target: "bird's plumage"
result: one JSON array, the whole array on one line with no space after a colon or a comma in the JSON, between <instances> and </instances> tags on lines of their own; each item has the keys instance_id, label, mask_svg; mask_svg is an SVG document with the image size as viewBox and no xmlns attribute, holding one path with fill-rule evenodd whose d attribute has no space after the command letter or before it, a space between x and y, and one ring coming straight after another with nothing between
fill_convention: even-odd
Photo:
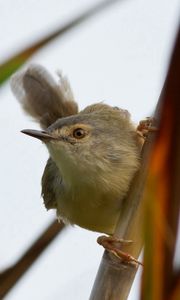
<instances>
[{"instance_id":1,"label":"bird's plumage","mask_svg":"<svg viewBox=\"0 0 180 300\"><path fill-rule=\"evenodd\" d=\"M72 91L68 79L59 72L59 80L58 84L54 79L44 67L35 64L31 64L27 69L17 72L11 78L11 88L18 101L19 101L26 113L30 115L33 119L39 123L42 128L46 128L55 122L59 118L75 114L78 112L78 108L77 104L74 100L73 92Z\"/></svg>"},{"instance_id":2,"label":"bird's plumage","mask_svg":"<svg viewBox=\"0 0 180 300\"><path fill-rule=\"evenodd\" d=\"M139 142L135 128L131 122L129 113L127 111L101 103L94 104L87 107L79 113L77 111L77 105L74 100L72 92L67 80L62 77L58 85L42 66L32 65L26 70L14 75L12 79L12 89L25 111L39 122L42 128L46 128L45 132L54 139L45 142L50 154L50 157L46 165L42 179L42 194L46 208L55 208L59 217L72 223L91 230L113 234L116 225L123 200L128 190L132 179L139 166L140 150L141 146Z\"/></svg>"}]
</instances>

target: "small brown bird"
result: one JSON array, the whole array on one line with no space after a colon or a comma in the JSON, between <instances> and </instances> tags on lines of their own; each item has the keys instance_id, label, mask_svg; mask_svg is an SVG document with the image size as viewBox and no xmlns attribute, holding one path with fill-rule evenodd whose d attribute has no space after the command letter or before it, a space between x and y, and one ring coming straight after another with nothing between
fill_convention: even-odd
<instances>
[{"instance_id":1,"label":"small brown bird","mask_svg":"<svg viewBox=\"0 0 180 300\"><path fill-rule=\"evenodd\" d=\"M38 65L31 65L25 71L21 71L15 74L11 80L11 86L13 92L25 111L39 123L43 130L23 130L22 132L39 139L46 145L50 155L46 165L42 179L42 195L47 209L56 209L58 218L70 223L75 224L87 229L112 235L114 232L120 212L122 203L129 188L132 179L140 164L140 156L141 144L138 137L135 126L131 122L129 113L125 110L114 107L101 103L94 104L87 107L78 113L78 108L73 96L68 80L60 74L58 84L54 80L44 68Z\"/></svg>"}]
</instances>

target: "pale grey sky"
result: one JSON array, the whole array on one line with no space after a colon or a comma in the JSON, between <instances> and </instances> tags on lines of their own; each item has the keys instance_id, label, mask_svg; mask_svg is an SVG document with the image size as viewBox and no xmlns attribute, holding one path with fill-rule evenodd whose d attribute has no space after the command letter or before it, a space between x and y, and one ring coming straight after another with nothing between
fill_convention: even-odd
<instances>
[{"instance_id":1,"label":"pale grey sky","mask_svg":"<svg viewBox=\"0 0 180 300\"><path fill-rule=\"evenodd\" d=\"M124 0L92 18L61 39L57 39L35 55L28 61L42 64L55 74L56 70L61 69L69 78L76 98L81 109L92 102L103 101L109 104L128 109L132 116L132 119L136 122L151 114L154 109L164 81L165 75L179 17L179 0L174 0ZM1 232L0 267L2 268L13 262L43 230L54 217L54 213L45 211L40 196L40 180L48 155L43 145L20 134L20 130L24 128L37 128L36 124L31 122L24 114L10 91L9 82L0 90L1 106L1 116L0 120L1 132L1 197L0 224ZM45 300L57 299L71 300L84 300L88 298L103 251L95 242L98 234L74 227L67 229L66 233L55 240L5 299L10 300L32 299ZM45 33L59 24L63 23L81 10L86 9L98 1L92 0L61 0L30 0L24 1L0 0L0 22L2 30L0 32L0 61L18 49ZM138 300L138 279L128 299L133 300Z\"/></svg>"}]
</instances>

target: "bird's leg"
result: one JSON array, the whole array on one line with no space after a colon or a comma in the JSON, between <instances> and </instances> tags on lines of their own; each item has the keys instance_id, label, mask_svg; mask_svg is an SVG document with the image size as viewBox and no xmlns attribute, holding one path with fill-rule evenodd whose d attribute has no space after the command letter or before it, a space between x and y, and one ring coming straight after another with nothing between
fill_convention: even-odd
<instances>
[{"instance_id":1,"label":"bird's leg","mask_svg":"<svg viewBox=\"0 0 180 300\"><path fill-rule=\"evenodd\" d=\"M129 244L133 242L130 240L119 239L115 237L109 236L99 236L97 240L98 244L102 245L105 249L113 254L117 257L122 259L125 262L129 262L127 263L134 262L140 265L144 265L142 263L129 254L119 249L122 244Z\"/></svg>"},{"instance_id":2,"label":"bird's leg","mask_svg":"<svg viewBox=\"0 0 180 300\"><path fill-rule=\"evenodd\" d=\"M145 139L149 131L150 132L156 132L158 129L156 127L152 126L153 120L155 120L151 117L147 117L146 119L140 121L138 126L137 127L136 132L137 130L137 134L142 138Z\"/></svg>"}]
</instances>

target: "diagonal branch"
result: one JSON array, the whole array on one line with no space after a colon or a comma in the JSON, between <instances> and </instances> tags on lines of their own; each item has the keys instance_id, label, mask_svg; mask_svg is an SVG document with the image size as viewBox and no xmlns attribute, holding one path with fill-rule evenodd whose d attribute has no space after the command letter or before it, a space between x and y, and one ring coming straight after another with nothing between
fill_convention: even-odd
<instances>
[{"instance_id":1,"label":"diagonal branch","mask_svg":"<svg viewBox=\"0 0 180 300\"><path fill-rule=\"evenodd\" d=\"M145 193L146 197L145 214L145 237L146 235L144 254L144 268L142 286L142 295L141 299L147 299L162 300L166 299L171 295L174 282L174 272L173 263L178 233L178 227L180 207L180 186L179 182L180 176L180 125L179 118L180 66L180 29L179 29L168 72L163 91L162 100L161 120L157 137L151 157ZM180 299L180 294L179 295L176 299ZM150 293L147 294L148 289Z\"/></svg>"},{"instance_id":2,"label":"diagonal branch","mask_svg":"<svg viewBox=\"0 0 180 300\"><path fill-rule=\"evenodd\" d=\"M115 236L124 239L133 241L133 243L127 246L122 245L121 250L129 253L136 258L138 258L142 248L143 243L142 238L143 203L142 199L146 177L149 154L152 146L155 134L153 133L149 133L148 137L143 147L142 154L142 161L141 168L133 180L128 196L124 202L124 206L121 212L118 224L115 232ZM101 299L112 300L123 300L127 299L130 289L137 271L137 264L126 264L105 251L99 269L92 291L90 298L90 300L97 300ZM157 117L157 113L159 110L159 100L157 107L155 117ZM156 122L153 126L157 126Z\"/></svg>"},{"instance_id":3,"label":"diagonal branch","mask_svg":"<svg viewBox=\"0 0 180 300\"><path fill-rule=\"evenodd\" d=\"M119 1L120 0L105 0L101 1L91 8L78 16L74 18L66 24L65 25L58 28L51 33L25 49L14 55L4 62L5 63L0 64L0 85L4 83L12 74L26 62L28 58L29 58L38 50L56 38L62 36L71 30L75 28L89 18L98 13L104 9Z\"/></svg>"},{"instance_id":4,"label":"diagonal branch","mask_svg":"<svg viewBox=\"0 0 180 300\"><path fill-rule=\"evenodd\" d=\"M143 226L144 213L145 197L143 197L144 188L147 176L147 171L152 147L154 146L154 141L156 137L154 133L149 133L148 138L143 147L142 154L142 165L140 170L136 175L132 184L126 201L124 201L125 205L121 213L115 233L116 236L126 239L130 239L134 241L130 246L122 246L121 250L129 253L136 258L138 257L141 251L143 243L142 239L143 235L142 224ZM126 264L120 261L105 251L99 269L91 294L90 300L97 300L101 299L112 300L126 300L132 285L138 267L134 264ZM172 60L169 70L168 75L155 111L153 126L159 128L161 116L162 106L164 99L164 93L169 85L169 79L172 78L172 71L176 77L174 70L179 64L179 60ZM169 88L170 94L173 92L171 85Z\"/></svg>"},{"instance_id":5,"label":"diagonal branch","mask_svg":"<svg viewBox=\"0 0 180 300\"><path fill-rule=\"evenodd\" d=\"M24 274L36 260L42 253L46 248L54 239L64 228L64 224L62 223L58 223L56 219L54 222L49 225L49 226L42 234L33 244L16 263L12 266L4 271L5 272L0 273L0 299L2 299L10 290L16 283Z\"/></svg>"}]
</instances>

